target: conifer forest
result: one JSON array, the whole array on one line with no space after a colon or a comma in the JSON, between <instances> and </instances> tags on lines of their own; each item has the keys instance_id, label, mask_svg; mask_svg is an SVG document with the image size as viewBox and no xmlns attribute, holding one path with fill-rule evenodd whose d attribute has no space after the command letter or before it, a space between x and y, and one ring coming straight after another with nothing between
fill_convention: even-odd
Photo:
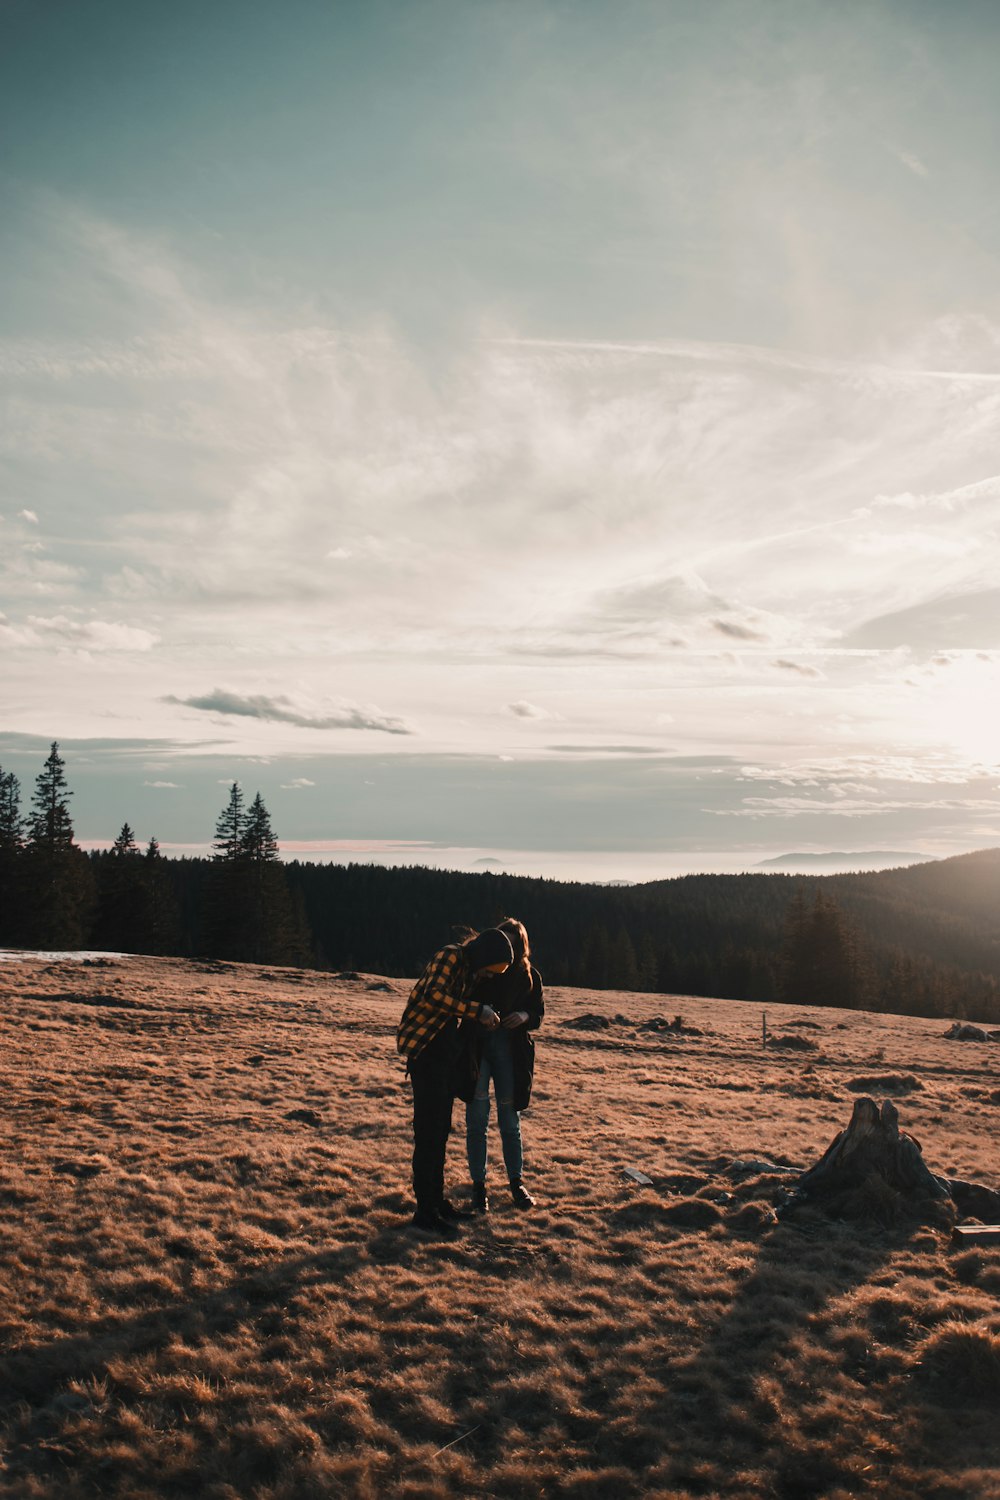
<instances>
[{"instance_id":1,"label":"conifer forest","mask_svg":"<svg viewBox=\"0 0 1000 1500\"><path fill-rule=\"evenodd\" d=\"M876 873L809 877L780 874L694 875L630 886L585 884L498 874L281 861L278 838L259 791L250 801L235 782L217 818L211 858L166 858L153 837L141 848L127 820L109 849L86 853L76 843L65 764L54 742L25 808L18 777L0 767L0 945L31 948L83 948L358 971L401 977L415 975L438 947L511 914L526 922L538 966L548 983L603 989L721 997L764 1004L786 1002L1000 1022L1000 849Z\"/></svg>"}]
</instances>

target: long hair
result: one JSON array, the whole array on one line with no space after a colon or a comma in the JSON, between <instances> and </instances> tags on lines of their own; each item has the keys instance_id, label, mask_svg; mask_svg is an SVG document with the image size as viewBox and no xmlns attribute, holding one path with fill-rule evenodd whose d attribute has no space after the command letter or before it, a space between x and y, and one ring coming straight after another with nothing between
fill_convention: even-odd
<instances>
[{"instance_id":1,"label":"long hair","mask_svg":"<svg viewBox=\"0 0 1000 1500\"><path fill-rule=\"evenodd\" d=\"M510 942L513 953L513 959L512 968L520 967L530 971L530 945L528 936L525 926L518 919L507 917L497 923L498 930L504 932Z\"/></svg>"}]
</instances>

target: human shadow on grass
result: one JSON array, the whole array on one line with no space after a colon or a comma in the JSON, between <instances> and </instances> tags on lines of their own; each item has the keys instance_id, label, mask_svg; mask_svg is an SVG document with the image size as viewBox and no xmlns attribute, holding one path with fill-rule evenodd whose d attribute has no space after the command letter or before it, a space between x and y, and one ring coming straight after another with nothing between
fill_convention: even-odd
<instances>
[{"instance_id":1,"label":"human shadow on grass","mask_svg":"<svg viewBox=\"0 0 1000 1500\"><path fill-rule=\"evenodd\" d=\"M837 1222L812 1209L797 1212L757 1237L757 1256L750 1274L741 1282L729 1307L691 1352L677 1352L676 1343L647 1365L660 1394L640 1418L645 1428L668 1435L658 1462L669 1467L671 1481L693 1494L712 1489L719 1480L710 1478L721 1461L771 1470L774 1493L781 1500L813 1500L840 1485L849 1488L856 1478L844 1461L845 1443L807 1443L788 1420L798 1402L814 1400L829 1359L828 1350L803 1365L802 1349L824 1339L814 1322L824 1309L880 1274L892 1256L935 1218L931 1206L926 1214L889 1225ZM704 1252L707 1261L728 1238L748 1239L745 1216L733 1215L728 1231L724 1219L699 1200L691 1200L692 1211L701 1205L707 1210L700 1224L693 1213L689 1231L705 1233ZM662 1218L664 1228L678 1233L680 1226L661 1205L630 1205L619 1213L622 1225L636 1227L638 1213L648 1227ZM862 1361L847 1374L862 1384L879 1379L879 1372ZM786 1362L803 1370L801 1386L788 1389Z\"/></svg>"},{"instance_id":2,"label":"human shadow on grass","mask_svg":"<svg viewBox=\"0 0 1000 1500\"><path fill-rule=\"evenodd\" d=\"M431 1255L447 1256L462 1252L461 1245L428 1243L412 1232L407 1218L382 1223L369 1234L327 1248L253 1265L221 1284L206 1290L182 1291L154 1306L111 1313L89 1322L80 1332L51 1336L7 1350L4 1361L4 1392L0 1402L0 1421L22 1402L31 1406L49 1402L65 1383L103 1377L108 1362L154 1351L176 1341L193 1342L224 1336L250 1323L266 1338L285 1330L295 1316L294 1300L303 1292L330 1284L346 1286L355 1272L373 1264L401 1264Z\"/></svg>"},{"instance_id":3,"label":"human shadow on grass","mask_svg":"<svg viewBox=\"0 0 1000 1500\"><path fill-rule=\"evenodd\" d=\"M269 1360L269 1342L295 1336L310 1291L334 1287L349 1301L354 1274L381 1264L426 1264L428 1257L458 1263L471 1259L478 1265L489 1248L476 1242L433 1243L413 1233L407 1218L394 1216L404 1201L397 1193L373 1201L378 1220L371 1232L323 1250L287 1256L252 1266L212 1289L180 1292L154 1306L111 1313L89 1323L78 1332L47 1337L9 1351L4 1359L0 1422L10 1439L6 1457L8 1475L49 1479L70 1465L87 1467L87 1454L76 1454L70 1430L76 1418L101 1403L100 1388L109 1386L113 1400L118 1382L108 1371L181 1343L193 1346L222 1342L242 1329L250 1330L262 1364ZM383 1313L387 1324L408 1314L389 1305ZM94 1403L83 1391L95 1391Z\"/></svg>"}]
</instances>

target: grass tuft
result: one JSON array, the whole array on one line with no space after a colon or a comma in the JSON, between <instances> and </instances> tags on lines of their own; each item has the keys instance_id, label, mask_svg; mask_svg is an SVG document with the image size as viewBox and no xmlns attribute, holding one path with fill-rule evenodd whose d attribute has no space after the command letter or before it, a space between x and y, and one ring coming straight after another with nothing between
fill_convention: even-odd
<instances>
[{"instance_id":1,"label":"grass tuft","mask_svg":"<svg viewBox=\"0 0 1000 1500\"><path fill-rule=\"evenodd\" d=\"M934 1389L947 1400L987 1405L1000 1409L1000 1335L983 1324L968 1324L958 1320L949 1320L938 1327L923 1345L919 1355L918 1369Z\"/></svg>"}]
</instances>

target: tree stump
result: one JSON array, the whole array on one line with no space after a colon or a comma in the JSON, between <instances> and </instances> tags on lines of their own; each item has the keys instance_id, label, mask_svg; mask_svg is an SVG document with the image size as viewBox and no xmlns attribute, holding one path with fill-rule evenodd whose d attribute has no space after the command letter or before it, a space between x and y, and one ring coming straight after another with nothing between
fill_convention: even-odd
<instances>
[{"instance_id":1,"label":"tree stump","mask_svg":"<svg viewBox=\"0 0 1000 1500\"><path fill-rule=\"evenodd\" d=\"M881 1107L868 1095L855 1100L851 1121L835 1138L817 1164L803 1174L798 1183L799 1190L813 1195L858 1185L874 1173L898 1190L939 1199L949 1196L948 1186L931 1173L924 1162L920 1145L911 1135L900 1131L896 1106L886 1099Z\"/></svg>"},{"instance_id":2,"label":"tree stump","mask_svg":"<svg viewBox=\"0 0 1000 1500\"><path fill-rule=\"evenodd\" d=\"M891 1100L884 1100L880 1108L874 1099L865 1095L855 1101L849 1125L836 1136L818 1162L799 1177L794 1192L784 1205L785 1209L808 1203L821 1203L851 1219L871 1218L887 1226L898 1222L906 1212L918 1214L951 1203L961 1215L1000 1219L1000 1193L983 1185L934 1175L924 1161L919 1141L899 1128L898 1112Z\"/></svg>"}]
</instances>

